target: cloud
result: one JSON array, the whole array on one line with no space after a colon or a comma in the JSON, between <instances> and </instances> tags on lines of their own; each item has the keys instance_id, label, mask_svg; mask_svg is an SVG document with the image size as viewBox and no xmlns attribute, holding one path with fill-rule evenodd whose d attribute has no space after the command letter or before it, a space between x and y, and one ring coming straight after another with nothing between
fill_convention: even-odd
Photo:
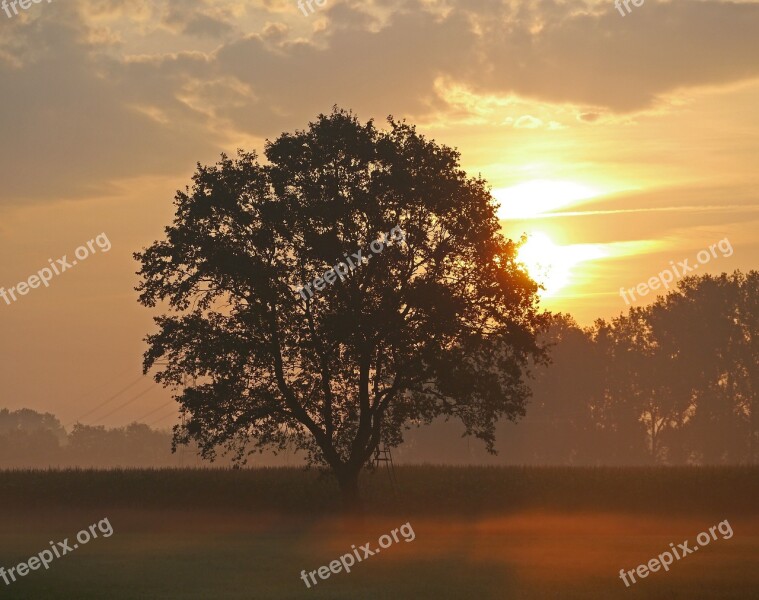
<instances>
[{"instance_id":1,"label":"cloud","mask_svg":"<svg viewBox=\"0 0 759 600\"><path fill-rule=\"evenodd\" d=\"M585 122L592 123L597 121L600 117L600 113L590 112L586 112L578 114L578 120Z\"/></svg>"},{"instance_id":2,"label":"cloud","mask_svg":"<svg viewBox=\"0 0 759 600\"><path fill-rule=\"evenodd\" d=\"M224 19L207 13L201 7L194 7L190 4L171 4L164 22L177 28L180 33L193 36L213 38L222 38L234 31L233 25Z\"/></svg>"},{"instance_id":3,"label":"cloud","mask_svg":"<svg viewBox=\"0 0 759 600\"><path fill-rule=\"evenodd\" d=\"M347 99L353 104L380 115L393 111L421 116L446 108L446 100L435 91L435 82L441 77L458 82L481 95L512 95L552 103L572 103L622 113L650 108L665 96L688 87L718 86L759 77L759 47L755 33L759 28L759 5L709 1L652 4L639 8L635 21L621 18L611 5L584 5L537 1L518 9L506 4L458 2L444 12L419 1L390 5L381 21L361 5L338 4L325 12L329 17L326 28L310 38L299 38L271 48L253 36L226 44L215 57L220 68L255 86L261 97L291 113L310 105L320 108Z\"/></svg>"},{"instance_id":4,"label":"cloud","mask_svg":"<svg viewBox=\"0 0 759 600\"><path fill-rule=\"evenodd\" d=\"M759 29L759 5L716 1L652 3L637 8L633 19L623 18L609 5L602 10L583 10L572 3L560 4L546 1L533 3L515 16L504 11L501 17L482 22L478 66L467 77L468 82L483 93L512 93L545 101L603 107L616 112L626 112L650 108L662 96L687 87L715 86L759 77L759 45L756 34ZM541 27L531 26L537 19Z\"/></svg>"},{"instance_id":5,"label":"cloud","mask_svg":"<svg viewBox=\"0 0 759 600\"><path fill-rule=\"evenodd\" d=\"M530 115L523 115L518 118L514 123L514 128L534 129L539 128L543 126L543 122L539 119Z\"/></svg>"},{"instance_id":6,"label":"cloud","mask_svg":"<svg viewBox=\"0 0 759 600\"><path fill-rule=\"evenodd\" d=\"M54 18L43 18L21 24L15 30L16 37L6 41L7 46L20 48L20 66L0 64L0 86L4 90L0 126L3 135L0 145L0 202L5 204L44 199L56 200L108 192L108 181L132 176L175 172L196 162L201 148L207 148L217 136L208 131L202 115L177 98L177 93L191 76L203 77L207 67L202 58L184 55L143 62L111 59L87 41L89 30L70 12L63 11Z\"/></svg>"},{"instance_id":7,"label":"cloud","mask_svg":"<svg viewBox=\"0 0 759 600\"><path fill-rule=\"evenodd\" d=\"M0 203L101 192L115 178L186 171L196 160L230 150L231 139L260 139L300 125L335 104L356 109L361 117L408 116L417 122L477 117L477 98L490 98L497 108L500 98L518 98L548 106L584 106L580 119L590 123L600 115L649 109L670 94L692 88L724 86L759 77L759 5L718 1L651 3L638 8L633 18L621 18L609 3L581 4L540 0L524 3L495 3L482 0L449 0L445 5L426 1L329 2L320 12L320 23L305 18L286 2L255 3L223 0L187 0L180 6L161 0L73 1L35 6L34 15L5 24L0 50L0 85L4 91L0 128L4 133L0 146ZM549 110L521 116L513 123L516 128L560 127ZM447 97L441 79L471 93L474 102L466 106Z\"/></svg>"}]
</instances>

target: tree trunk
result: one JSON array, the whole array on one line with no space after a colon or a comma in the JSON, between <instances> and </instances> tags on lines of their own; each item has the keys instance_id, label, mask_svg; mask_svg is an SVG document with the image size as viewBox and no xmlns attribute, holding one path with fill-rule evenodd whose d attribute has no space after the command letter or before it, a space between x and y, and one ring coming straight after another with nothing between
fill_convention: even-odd
<instances>
[{"instance_id":1,"label":"tree trunk","mask_svg":"<svg viewBox=\"0 0 759 600\"><path fill-rule=\"evenodd\" d=\"M363 508L363 504L360 497L358 483L360 471L352 470L348 471L344 471L337 473L337 477L341 493L342 504L343 512L351 514L358 514L362 512Z\"/></svg>"},{"instance_id":2,"label":"tree trunk","mask_svg":"<svg viewBox=\"0 0 759 600\"><path fill-rule=\"evenodd\" d=\"M750 430L749 443L749 464L752 465L756 464L756 446L757 436L759 433L757 430L757 421L756 416L757 408L759 408L759 392L754 392L752 400L750 404L750 413L749 426Z\"/></svg>"}]
</instances>

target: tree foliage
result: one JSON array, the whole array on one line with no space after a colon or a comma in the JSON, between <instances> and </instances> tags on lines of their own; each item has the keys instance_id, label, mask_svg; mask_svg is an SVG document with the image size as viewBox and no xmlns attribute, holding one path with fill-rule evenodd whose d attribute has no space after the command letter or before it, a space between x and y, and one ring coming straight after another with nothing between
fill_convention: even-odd
<instances>
[{"instance_id":1,"label":"tree foliage","mask_svg":"<svg viewBox=\"0 0 759 600\"><path fill-rule=\"evenodd\" d=\"M196 440L209 458L219 444L243 459L247 452L266 447L284 448L289 441L306 451L311 462L331 467L347 496L355 494L358 474L378 444L399 445L405 425L443 416L461 419L467 431L492 447L496 420L521 416L528 393L522 372L529 359L541 356L535 337L543 322L537 308L536 285L515 261L517 245L501 236L494 202L484 179L470 177L459 167L459 152L423 138L411 125L388 118L389 130L378 130L372 121L362 124L352 114L336 109L329 115L321 115L304 131L283 134L265 147L266 164L260 164L255 153L241 153L211 166L198 165L192 188L176 194L176 215L164 238L134 256L141 264L140 303L151 308L161 303L168 312L156 318L158 331L147 337L146 372L161 358L169 365L155 375L162 384L180 386L188 376L196 379L177 396L186 421L175 429L175 444ZM360 249L372 259L306 300L295 291ZM385 246L380 254L369 254L369 245L397 225L405 234L405 242Z\"/></svg>"}]
</instances>

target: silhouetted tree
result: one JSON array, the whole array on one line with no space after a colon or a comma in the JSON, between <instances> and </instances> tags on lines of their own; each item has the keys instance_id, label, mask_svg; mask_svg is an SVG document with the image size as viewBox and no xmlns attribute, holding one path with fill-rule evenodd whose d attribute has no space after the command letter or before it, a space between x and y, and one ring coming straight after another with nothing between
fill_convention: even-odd
<instances>
[{"instance_id":1,"label":"silhouetted tree","mask_svg":"<svg viewBox=\"0 0 759 600\"><path fill-rule=\"evenodd\" d=\"M704 463L716 463L754 461L756 457L757 423L756 411L759 386L759 315L757 297L759 289L759 273L753 271L745 275L737 271L731 275L688 277L681 282L677 290L658 300L648 311L648 318L653 326L654 335L664 346L670 369L670 381L680 384L681 409L684 413L679 431L672 443L682 443L686 460Z\"/></svg>"},{"instance_id":2,"label":"silhouetted tree","mask_svg":"<svg viewBox=\"0 0 759 600\"><path fill-rule=\"evenodd\" d=\"M290 439L307 452L309 462L327 465L337 478L347 506L358 503L358 475L380 441L392 446L401 443L403 426L415 418L427 422L439 415L456 417L492 450L496 420L521 415L528 392L521 375L527 360L540 354L535 335L542 322L537 310L536 285L515 262L516 244L500 236L495 204L484 180L464 174L456 151L423 138L412 126L389 119L390 131L381 131L336 108L330 116L322 115L304 131L284 135L266 145L267 164L259 164L255 154L240 153L235 161L224 156L216 166L198 166L192 190L176 193L176 216L164 239L134 256L141 262L140 303L151 308L164 300L173 314L157 317L158 332L147 337L146 372L161 358L169 365L155 376L162 384L179 386L187 375L201 379L176 396L187 421L175 429L175 444L196 440L209 458L222 443L242 460L247 451L269 446L282 449ZM405 232L405 242L392 244L351 271L304 300L297 290L358 250L367 253L369 245L397 225Z\"/></svg>"},{"instance_id":3,"label":"silhouetted tree","mask_svg":"<svg viewBox=\"0 0 759 600\"><path fill-rule=\"evenodd\" d=\"M57 418L49 413L42 414L30 409L20 409L12 412L7 409L0 409L0 467L6 468L36 466L53 466L60 457L60 448L66 439L65 430Z\"/></svg>"},{"instance_id":4,"label":"silhouetted tree","mask_svg":"<svg viewBox=\"0 0 759 600\"><path fill-rule=\"evenodd\" d=\"M599 319L592 328L583 331L567 317L555 315L545 336L551 360L549 365L536 368L527 415L517 426L502 423L497 431L507 433L500 445L511 462L535 464L698 464L755 462L758 447L757 416L759 384L759 273L752 271L745 275L737 271L731 275L689 277L680 281L678 287L648 306L636 308L608 321Z\"/></svg>"},{"instance_id":5,"label":"silhouetted tree","mask_svg":"<svg viewBox=\"0 0 759 600\"><path fill-rule=\"evenodd\" d=\"M739 286L737 310L740 349L735 365L739 380L740 408L741 413L747 416L748 436L747 435L748 459L749 464L755 464L759 455L759 272L751 271L745 275L737 271L732 276L735 285Z\"/></svg>"},{"instance_id":6,"label":"silhouetted tree","mask_svg":"<svg viewBox=\"0 0 759 600\"><path fill-rule=\"evenodd\" d=\"M668 377L669 362L663 354L652 332L647 309L633 307L627 315L621 315L607 323L600 319L596 324L596 340L603 351L603 360L606 366L602 377L607 401L597 414L608 423L613 434L605 451L616 457L617 464L638 464L642 462L657 463L663 456L662 435L665 430L673 424L675 405L675 399Z\"/></svg>"}]
</instances>

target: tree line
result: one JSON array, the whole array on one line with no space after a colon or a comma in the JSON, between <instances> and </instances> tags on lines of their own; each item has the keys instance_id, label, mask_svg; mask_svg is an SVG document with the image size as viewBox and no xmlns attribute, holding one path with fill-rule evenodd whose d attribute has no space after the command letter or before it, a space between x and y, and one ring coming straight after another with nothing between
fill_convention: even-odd
<instances>
[{"instance_id":1,"label":"tree line","mask_svg":"<svg viewBox=\"0 0 759 600\"><path fill-rule=\"evenodd\" d=\"M598 319L591 327L581 328L567 315L555 315L545 337L550 345L551 365L537 368L532 385L533 396L524 419L516 426L502 423L499 429L500 450L509 462L550 464L615 465L646 464L719 464L756 463L759 445L759 272L692 276L681 281L678 288L645 307L635 307L611 320Z\"/></svg>"},{"instance_id":2,"label":"tree line","mask_svg":"<svg viewBox=\"0 0 759 600\"><path fill-rule=\"evenodd\" d=\"M635 307L611 320L599 319L591 327L580 327L568 314L553 314L541 340L548 350L549 363L530 365L532 395L522 419L499 421L496 427L496 456L488 455L481 441L459 438L464 429L449 422L434 422L430 427L408 429L395 457L403 463L599 465L708 464L755 463L759 449L759 272L736 273L685 278L676 289L646 307ZM55 416L26 409L10 412L3 408L0 412L0 468L61 466L98 467L173 467L198 465L197 448L180 448L177 454L171 454L171 432L136 423L115 429L77 424L68 433ZM303 464L303 455L267 453L251 460L251 465ZM215 465L229 465L231 459L220 454Z\"/></svg>"},{"instance_id":3,"label":"tree line","mask_svg":"<svg viewBox=\"0 0 759 600\"><path fill-rule=\"evenodd\" d=\"M140 467L145 468L195 466L198 462L190 447L179 451L174 455L171 451L171 433L167 430L155 430L144 424L134 423L127 426L107 429L103 426L90 426L77 423L69 433L54 415L24 408L14 411L0 408L0 469L25 468L99 468Z\"/></svg>"}]
</instances>

